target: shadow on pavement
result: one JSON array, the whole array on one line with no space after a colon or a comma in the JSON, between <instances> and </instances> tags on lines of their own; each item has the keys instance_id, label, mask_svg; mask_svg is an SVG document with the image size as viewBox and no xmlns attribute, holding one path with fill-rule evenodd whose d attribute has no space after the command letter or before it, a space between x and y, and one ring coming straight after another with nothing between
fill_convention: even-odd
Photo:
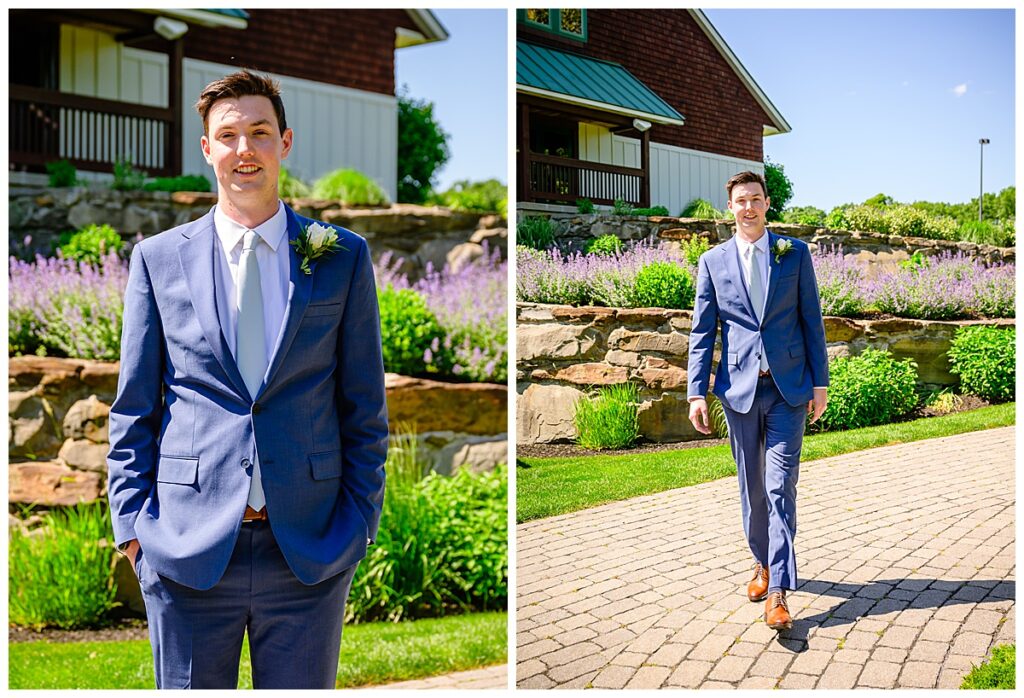
<instances>
[{"instance_id":1,"label":"shadow on pavement","mask_svg":"<svg viewBox=\"0 0 1024 698\"><path fill-rule=\"evenodd\" d=\"M877 580L868 584L835 583L807 579L796 592L837 597L841 600L831 608L807 617L795 617L792 629L779 632L775 642L796 653L806 651L809 632L814 627L832 627L854 623L861 619L911 609L938 608L982 601L1015 600L1015 582L1003 580L975 580L953 581L914 578Z\"/></svg>"}]
</instances>

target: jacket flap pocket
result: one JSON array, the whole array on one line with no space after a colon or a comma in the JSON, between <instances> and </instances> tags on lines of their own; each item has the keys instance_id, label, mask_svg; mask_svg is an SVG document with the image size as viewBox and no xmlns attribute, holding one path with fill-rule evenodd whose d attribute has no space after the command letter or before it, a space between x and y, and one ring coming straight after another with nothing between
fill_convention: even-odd
<instances>
[{"instance_id":1,"label":"jacket flap pocket","mask_svg":"<svg viewBox=\"0 0 1024 698\"><path fill-rule=\"evenodd\" d=\"M312 304L308 305L304 314L305 317L312 317L330 315L336 315L340 314L341 308L341 303L324 303L322 304Z\"/></svg>"},{"instance_id":2,"label":"jacket flap pocket","mask_svg":"<svg viewBox=\"0 0 1024 698\"><path fill-rule=\"evenodd\" d=\"M806 351L804 346L801 342L801 344L794 344L789 347L789 353L792 358L802 357L805 356Z\"/></svg>"},{"instance_id":3,"label":"jacket flap pocket","mask_svg":"<svg viewBox=\"0 0 1024 698\"><path fill-rule=\"evenodd\" d=\"M342 450L335 450L333 451L310 454L309 459L313 479L317 480L321 480L342 477Z\"/></svg>"},{"instance_id":4,"label":"jacket flap pocket","mask_svg":"<svg viewBox=\"0 0 1024 698\"><path fill-rule=\"evenodd\" d=\"M197 482L198 463L199 457L193 457L159 455L156 478L157 482L192 485Z\"/></svg>"}]
</instances>

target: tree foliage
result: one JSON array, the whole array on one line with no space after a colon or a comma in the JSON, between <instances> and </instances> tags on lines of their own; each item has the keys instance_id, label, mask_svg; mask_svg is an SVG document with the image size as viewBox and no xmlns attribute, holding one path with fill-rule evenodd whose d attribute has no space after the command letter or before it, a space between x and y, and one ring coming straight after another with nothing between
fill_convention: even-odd
<instances>
[{"instance_id":1,"label":"tree foliage","mask_svg":"<svg viewBox=\"0 0 1024 698\"><path fill-rule=\"evenodd\" d=\"M766 157L765 162L765 180L767 187L767 195L770 200L770 206L766 217L768 221L780 221L782 217L782 212L793 196L793 185L784 172L784 167L780 164L774 163Z\"/></svg>"},{"instance_id":2,"label":"tree foliage","mask_svg":"<svg viewBox=\"0 0 1024 698\"><path fill-rule=\"evenodd\" d=\"M434 104L425 100L414 100L407 95L407 88L403 87L398 97L398 200L407 203L424 203L428 197L435 174L449 159L449 136L436 120L433 113Z\"/></svg>"}]
</instances>

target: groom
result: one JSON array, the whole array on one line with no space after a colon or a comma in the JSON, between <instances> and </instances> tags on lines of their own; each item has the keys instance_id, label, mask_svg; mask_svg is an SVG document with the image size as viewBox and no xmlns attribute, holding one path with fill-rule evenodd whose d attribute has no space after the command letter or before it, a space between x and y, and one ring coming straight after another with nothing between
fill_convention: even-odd
<instances>
[{"instance_id":1,"label":"groom","mask_svg":"<svg viewBox=\"0 0 1024 698\"><path fill-rule=\"evenodd\" d=\"M243 634L248 633L254 688L334 688L337 671L343 611L357 565L377 532L383 497L388 434L378 308L370 256L364 239L347 230L327 228L341 246L312 249L326 228L292 212L278 197L278 172L293 143L277 84L243 70L207 85L196 106L204 124L201 148L218 181L218 205L202 218L140 242L133 250L125 299L118 394L110 412L109 495L116 544L133 560L146 605L158 688L236 688Z\"/></svg>"},{"instance_id":2,"label":"groom","mask_svg":"<svg viewBox=\"0 0 1024 698\"><path fill-rule=\"evenodd\" d=\"M715 377L714 393L724 406L739 482L744 531L755 561L754 575L746 591L751 602L766 599L765 620L775 630L792 627L785 592L798 586L793 541L796 531L796 488L806 413L814 423L827 408L828 367L825 336L815 275L806 243L777 235L764 228L770 202L763 177L750 171L736 174L727 182L728 204L736 219L736 236L700 257L689 351L688 390L691 422L700 433L711 434L706 398L716 337L721 326L721 356Z\"/></svg>"}]
</instances>

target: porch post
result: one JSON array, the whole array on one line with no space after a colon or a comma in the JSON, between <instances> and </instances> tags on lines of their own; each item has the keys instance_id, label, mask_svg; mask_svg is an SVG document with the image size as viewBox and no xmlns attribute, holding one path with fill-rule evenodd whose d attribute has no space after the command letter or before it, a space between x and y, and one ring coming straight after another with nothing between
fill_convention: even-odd
<instances>
[{"instance_id":1,"label":"porch post","mask_svg":"<svg viewBox=\"0 0 1024 698\"><path fill-rule=\"evenodd\" d=\"M650 128L641 133L641 168L644 172L642 180L640 196L641 200L641 208L647 208L651 206L650 191L651 178L650 169L650 158L649 154L650 148Z\"/></svg>"},{"instance_id":2,"label":"porch post","mask_svg":"<svg viewBox=\"0 0 1024 698\"><path fill-rule=\"evenodd\" d=\"M520 107L518 144L519 150L519 161L518 166L519 174L517 199L524 202L532 200L532 193L530 189L530 145L529 122L529 105L521 102Z\"/></svg>"},{"instance_id":3,"label":"porch post","mask_svg":"<svg viewBox=\"0 0 1024 698\"><path fill-rule=\"evenodd\" d=\"M182 174L183 127L182 68L184 53L184 40L180 38L173 41L169 53L169 95L168 104L170 108L172 117L167 147L170 151L165 154L167 164L174 176Z\"/></svg>"}]
</instances>

